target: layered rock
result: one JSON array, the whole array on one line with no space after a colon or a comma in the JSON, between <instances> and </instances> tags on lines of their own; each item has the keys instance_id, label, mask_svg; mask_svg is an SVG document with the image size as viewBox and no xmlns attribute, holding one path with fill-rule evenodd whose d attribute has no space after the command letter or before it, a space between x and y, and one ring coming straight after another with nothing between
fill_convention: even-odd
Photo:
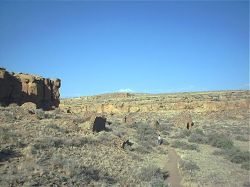
<instances>
[{"instance_id":1,"label":"layered rock","mask_svg":"<svg viewBox=\"0 0 250 187\"><path fill-rule=\"evenodd\" d=\"M60 79L50 80L52 79L42 78L43 77L28 74L18 73L10 73L4 69L0 67L0 103L3 105L8 105L11 103L16 103L21 106L23 103L30 102L35 103L38 108L50 109L50 108L59 106L60 100L59 101L60 95L59 90L61 83Z\"/></svg>"},{"instance_id":2,"label":"layered rock","mask_svg":"<svg viewBox=\"0 0 250 187\"><path fill-rule=\"evenodd\" d=\"M166 113L171 115L177 113L185 112L196 113L200 114L205 113L217 112L233 110L249 110L250 96L249 91L222 91L218 92L211 92L189 93L167 94L149 95L151 94L132 94L122 97L117 97L117 94L113 94L113 97L109 96L108 98L102 95L99 97L95 96L91 97L83 97L75 99L66 99L61 101L60 108L70 108L71 113L81 113L92 112L110 114L117 114L126 115L132 113L160 113L164 114ZM129 121L128 115L126 120Z\"/></svg>"}]
</instances>

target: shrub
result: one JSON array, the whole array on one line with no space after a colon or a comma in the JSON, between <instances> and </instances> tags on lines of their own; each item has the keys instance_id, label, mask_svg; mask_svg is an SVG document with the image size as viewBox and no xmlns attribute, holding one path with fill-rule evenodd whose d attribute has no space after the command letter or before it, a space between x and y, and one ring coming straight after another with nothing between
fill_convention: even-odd
<instances>
[{"instance_id":1,"label":"shrub","mask_svg":"<svg viewBox=\"0 0 250 187\"><path fill-rule=\"evenodd\" d=\"M173 138L185 138L190 136L191 135L191 131L186 129L183 130L183 129Z\"/></svg>"},{"instance_id":2,"label":"shrub","mask_svg":"<svg viewBox=\"0 0 250 187\"><path fill-rule=\"evenodd\" d=\"M242 169L250 170L250 162L248 160L247 162L243 162L241 166ZM249 186L250 186L250 185L249 184Z\"/></svg>"},{"instance_id":3,"label":"shrub","mask_svg":"<svg viewBox=\"0 0 250 187\"><path fill-rule=\"evenodd\" d=\"M235 152L232 156L231 154L231 162L237 163L250 162L250 155L248 151L243 151L245 152L239 151Z\"/></svg>"},{"instance_id":4,"label":"shrub","mask_svg":"<svg viewBox=\"0 0 250 187\"><path fill-rule=\"evenodd\" d=\"M57 148L66 146L67 147L71 146L76 147L80 147L84 145L85 144L95 144L96 142L96 141L90 138L85 137L69 139L61 138L48 137L46 138L40 139L34 144L34 148L39 149L48 149L53 147Z\"/></svg>"},{"instance_id":5,"label":"shrub","mask_svg":"<svg viewBox=\"0 0 250 187\"><path fill-rule=\"evenodd\" d=\"M164 123L160 124L160 125L158 129L163 135L169 135L169 134L173 127L173 125L169 123Z\"/></svg>"},{"instance_id":6,"label":"shrub","mask_svg":"<svg viewBox=\"0 0 250 187\"><path fill-rule=\"evenodd\" d=\"M164 180L168 177L168 173L167 172L163 172L160 168L153 164L148 164L140 169L139 174L138 172L137 176L141 181L145 181L153 183L155 187L156 182L157 183L160 184L161 187L164 183Z\"/></svg>"},{"instance_id":7,"label":"shrub","mask_svg":"<svg viewBox=\"0 0 250 187\"><path fill-rule=\"evenodd\" d=\"M219 150L214 152L214 154L218 155L222 155L226 157L225 158L231 161L231 162L241 164L239 163L244 163L244 166L242 167L248 167L246 163L250 163L250 152L248 151L242 151L238 148L233 146L233 147L229 149L225 149Z\"/></svg>"},{"instance_id":8,"label":"shrub","mask_svg":"<svg viewBox=\"0 0 250 187\"><path fill-rule=\"evenodd\" d=\"M151 127L147 124L141 123L137 123L132 126L135 128L136 128L139 140L143 142L143 141L152 142L153 139L154 141L154 136L156 136L156 132L156 130ZM156 141L157 137L155 139Z\"/></svg>"},{"instance_id":9,"label":"shrub","mask_svg":"<svg viewBox=\"0 0 250 187\"><path fill-rule=\"evenodd\" d=\"M61 117L59 115L58 117L58 112L59 114L58 110L49 111L45 111L42 109L36 109L35 112L37 119L41 120L42 119L57 119Z\"/></svg>"},{"instance_id":10,"label":"shrub","mask_svg":"<svg viewBox=\"0 0 250 187\"><path fill-rule=\"evenodd\" d=\"M243 187L250 187L250 181L247 181L243 183Z\"/></svg>"},{"instance_id":11,"label":"shrub","mask_svg":"<svg viewBox=\"0 0 250 187\"><path fill-rule=\"evenodd\" d=\"M17 135L8 129L6 128L2 128L1 126L0 131L0 142L1 144L8 143L13 143L17 141Z\"/></svg>"},{"instance_id":12,"label":"shrub","mask_svg":"<svg viewBox=\"0 0 250 187\"><path fill-rule=\"evenodd\" d=\"M64 139L49 137L41 139L40 139L34 144L34 148L39 149L48 149L52 147L57 147L55 148L61 147L65 144L65 140Z\"/></svg>"},{"instance_id":13,"label":"shrub","mask_svg":"<svg viewBox=\"0 0 250 187\"><path fill-rule=\"evenodd\" d=\"M194 150L199 151L199 149L198 145L194 144L189 144L185 142L176 140L176 141L173 142L171 146L175 148L179 148L185 150Z\"/></svg>"},{"instance_id":14,"label":"shrub","mask_svg":"<svg viewBox=\"0 0 250 187\"><path fill-rule=\"evenodd\" d=\"M48 127L46 128L51 128L56 130L62 133L69 133L67 132L69 131L64 128L57 126L59 125L54 124L50 124L46 126Z\"/></svg>"},{"instance_id":15,"label":"shrub","mask_svg":"<svg viewBox=\"0 0 250 187\"><path fill-rule=\"evenodd\" d=\"M11 123L15 122L17 118L14 112L12 111L4 111L4 117L5 121Z\"/></svg>"},{"instance_id":16,"label":"shrub","mask_svg":"<svg viewBox=\"0 0 250 187\"><path fill-rule=\"evenodd\" d=\"M222 134L209 134L208 137L208 143L213 146L218 148L227 149L231 149L233 146L233 141L226 136Z\"/></svg>"},{"instance_id":17,"label":"shrub","mask_svg":"<svg viewBox=\"0 0 250 187\"><path fill-rule=\"evenodd\" d=\"M205 134L202 129L197 128L192 132L195 134L197 134L205 136Z\"/></svg>"},{"instance_id":18,"label":"shrub","mask_svg":"<svg viewBox=\"0 0 250 187\"><path fill-rule=\"evenodd\" d=\"M194 162L192 161L181 161L180 164L180 168L185 172L187 172L191 174L195 172L200 170L199 166Z\"/></svg>"},{"instance_id":19,"label":"shrub","mask_svg":"<svg viewBox=\"0 0 250 187\"><path fill-rule=\"evenodd\" d=\"M46 115L45 117L45 112L41 109L36 109L35 112L37 119L42 120L40 119L45 119Z\"/></svg>"},{"instance_id":20,"label":"shrub","mask_svg":"<svg viewBox=\"0 0 250 187\"><path fill-rule=\"evenodd\" d=\"M135 151L142 154L146 154L150 153L150 149L147 149L149 148L142 145L138 145L134 150Z\"/></svg>"},{"instance_id":21,"label":"shrub","mask_svg":"<svg viewBox=\"0 0 250 187\"><path fill-rule=\"evenodd\" d=\"M199 134L195 133L192 133L188 139L189 142L197 143L201 144L205 144L208 143L208 138L204 135Z\"/></svg>"},{"instance_id":22,"label":"shrub","mask_svg":"<svg viewBox=\"0 0 250 187\"><path fill-rule=\"evenodd\" d=\"M81 138L76 138L70 139L65 142L65 146L81 147L82 146L86 144L96 145L98 143L97 140L92 139L94 138L86 137L79 137Z\"/></svg>"},{"instance_id":23,"label":"shrub","mask_svg":"<svg viewBox=\"0 0 250 187\"><path fill-rule=\"evenodd\" d=\"M241 135L239 135L235 137L236 140L241 141L249 141L249 137L247 136Z\"/></svg>"}]
</instances>

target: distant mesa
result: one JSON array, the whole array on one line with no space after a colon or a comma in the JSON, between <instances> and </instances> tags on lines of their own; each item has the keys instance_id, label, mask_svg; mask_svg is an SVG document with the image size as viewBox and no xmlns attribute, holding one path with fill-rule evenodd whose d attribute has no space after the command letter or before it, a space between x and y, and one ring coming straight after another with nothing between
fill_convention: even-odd
<instances>
[{"instance_id":1,"label":"distant mesa","mask_svg":"<svg viewBox=\"0 0 250 187\"><path fill-rule=\"evenodd\" d=\"M12 103L17 103L15 104L21 105L27 102L31 102L35 104L37 108L47 109L51 109L59 106L60 102L60 96L59 89L61 85L61 80L57 79L53 80L34 75L21 73L11 73L7 71L3 68L0 68L0 105L6 106Z\"/></svg>"}]
</instances>

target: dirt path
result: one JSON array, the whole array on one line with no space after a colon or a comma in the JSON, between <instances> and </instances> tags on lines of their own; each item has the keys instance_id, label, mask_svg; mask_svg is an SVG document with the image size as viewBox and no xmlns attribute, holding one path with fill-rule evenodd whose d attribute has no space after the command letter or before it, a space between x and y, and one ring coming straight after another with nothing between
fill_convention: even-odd
<instances>
[{"instance_id":1,"label":"dirt path","mask_svg":"<svg viewBox=\"0 0 250 187\"><path fill-rule=\"evenodd\" d=\"M174 149L170 148L168 152L168 160L169 158L167 166L169 173L168 182L170 183L171 187L182 187L181 182L182 178L178 168L178 163L180 159L180 157L179 157Z\"/></svg>"}]
</instances>

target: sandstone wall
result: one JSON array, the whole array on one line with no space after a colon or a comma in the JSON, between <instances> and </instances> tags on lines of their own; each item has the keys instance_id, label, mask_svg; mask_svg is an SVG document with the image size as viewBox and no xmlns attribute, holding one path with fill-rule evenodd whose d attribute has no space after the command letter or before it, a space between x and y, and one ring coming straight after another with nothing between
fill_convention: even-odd
<instances>
[{"instance_id":1,"label":"sandstone wall","mask_svg":"<svg viewBox=\"0 0 250 187\"><path fill-rule=\"evenodd\" d=\"M60 79L53 80L33 75L20 73L10 73L4 69L0 67L0 103L3 105L7 105L11 103L17 103L19 106L26 102L32 102L36 104L38 109L39 108L49 109L53 107L58 107L60 102L59 98L60 96L59 89L61 85Z\"/></svg>"},{"instance_id":2,"label":"sandstone wall","mask_svg":"<svg viewBox=\"0 0 250 187\"><path fill-rule=\"evenodd\" d=\"M160 113L166 113L170 114L172 113L187 112L197 113L216 112L234 110L244 110L248 111L249 109L250 98L249 91L223 91L219 92L209 92L191 93L169 94L160 94L156 95L144 94L131 94L126 97L121 98L114 94L109 97L102 96L98 97L83 97L75 99L66 99L61 101L60 108L70 108L70 111L74 113L80 113L91 112L113 114L122 114L138 112L141 113L155 112Z\"/></svg>"}]
</instances>

